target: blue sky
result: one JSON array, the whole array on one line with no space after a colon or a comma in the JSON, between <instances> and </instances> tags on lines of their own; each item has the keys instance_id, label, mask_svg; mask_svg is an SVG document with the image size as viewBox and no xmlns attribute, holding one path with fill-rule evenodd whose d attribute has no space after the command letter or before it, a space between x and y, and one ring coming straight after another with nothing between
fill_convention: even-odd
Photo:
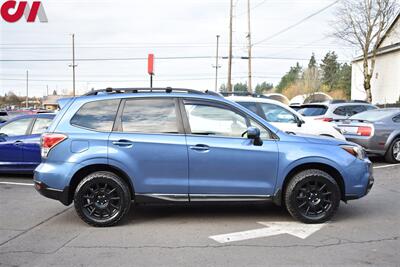
<instances>
[{"instance_id":1,"label":"blue sky","mask_svg":"<svg viewBox=\"0 0 400 267\"><path fill-rule=\"evenodd\" d=\"M228 56L228 34L229 0L149 0L145 1L117 0L80 1L76 0L44 0L43 4L48 18L48 23L27 23L22 19L16 23L0 23L0 59L68 59L72 57L71 48L71 32L76 34L76 58L146 58L148 53L154 53L156 59L154 85L160 87L166 86L191 88L203 90L214 89L215 59L211 58L198 59L162 60L156 57L215 57L216 34L220 34L220 56ZM265 81L277 84L281 76L298 61L305 66L313 51L320 60L328 51L335 50L342 61L349 61L358 53L355 49L330 37L334 6L292 29L274 38L254 46L253 57L272 57L276 59L253 59L253 85ZM11 90L20 95L25 95L25 71L30 70L30 95L40 96L46 93L47 84L50 91L56 89L61 93L72 89L72 69L68 66L71 62L0 62L0 94ZM252 0L252 40L256 43L299 21L303 18L330 4L334 0ZM80 94L91 88L149 86L146 60L135 61L114 61L78 62L77 73L77 89ZM234 57L247 56L246 43L247 25L246 8L247 0L234 0L235 5L234 30ZM246 82L247 70L247 61L236 57L233 62L233 82ZM227 60L220 59L219 84L226 83L227 69Z\"/></svg>"}]
</instances>

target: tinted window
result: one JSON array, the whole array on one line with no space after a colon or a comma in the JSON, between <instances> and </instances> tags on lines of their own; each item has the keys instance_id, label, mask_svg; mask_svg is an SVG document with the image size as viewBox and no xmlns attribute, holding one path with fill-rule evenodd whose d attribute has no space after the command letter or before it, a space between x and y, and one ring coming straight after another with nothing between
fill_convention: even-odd
<instances>
[{"instance_id":1,"label":"tinted window","mask_svg":"<svg viewBox=\"0 0 400 267\"><path fill-rule=\"evenodd\" d=\"M293 114L287 110L277 105L271 104L261 103L261 107L265 115L266 120L270 122L288 123L292 123L296 122L296 118L294 114Z\"/></svg>"},{"instance_id":2,"label":"tinted window","mask_svg":"<svg viewBox=\"0 0 400 267\"><path fill-rule=\"evenodd\" d=\"M345 107L341 106L343 107L340 107L336 108L336 109L333 113L340 116L346 116L346 112Z\"/></svg>"},{"instance_id":3,"label":"tinted window","mask_svg":"<svg viewBox=\"0 0 400 267\"><path fill-rule=\"evenodd\" d=\"M111 131L119 104L120 100L118 99L114 99L112 100L104 100L91 102L84 104L74 116L71 121L71 124L82 127L98 131Z\"/></svg>"},{"instance_id":4,"label":"tinted window","mask_svg":"<svg viewBox=\"0 0 400 267\"><path fill-rule=\"evenodd\" d=\"M256 103L248 102L238 102L238 104L239 104L253 112L257 114L258 113L257 111L257 107Z\"/></svg>"},{"instance_id":5,"label":"tinted window","mask_svg":"<svg viewBox=\"0 0 400 267\"><path fill-rule=\"evenodd\" d=\"M32 130L32 134L40 134L44 132L50 125L52 121L52 119L50 118L37 118L34 125Z\"/></svg>"},{"instance_id":6,"label":"tinted window","mask_svg":"<svg viewBox=\"0 0 400 267\"><path fill-rule=\"evenodd\" d=\"M327 111L327 107L325 106L320 105L317 105L313 106L308 106L301 108L298 112L301 114L305 116L317 116L324 115Z\"/></svg>"},{"instance_id":7,"label":"tinted window","mask_svg":"<svg viewBox=\"0 0 400 267\"><path fill-rule=\"evenodd\" d=\"M127 132L154 133L178 133L178 127L175 107L175 103L173 99L132 99L126 101L122 117L122 131Z\"/></svg>"},{"instance_id":8,"label":"tinted window","mask_svg":"<svg viewBox=\"0 0 400 267\"><path fill-rule=\"evenodd\" d=\"M364 106L358 105L356 106L347 106L346 109L346 115L348 116L352 116L359 113L364 112L365 110Z\"/></svg>"},{"instance_id":9,"label":"tinted window","mask_svg":"<svg viewBox=\"0 0 400 267\"><path fill-rule=\"evenodd\" d=\"M191 130L192 134L207 135L219 136L234 137L241 138L243 133L247 130L247 126L246 119L242 116L228 109L220 107L211 106L195 104L196 105L185 105L185 107Z\"/></svg>"},{"instance_id":10,"label":"tinted window","mask_svg":"<svg viewBox=\"0 0 400 267\"><path fill-rule=\"evenodd\" d=\"M31 118L28 118L24 119L20 119L12 122L4 126L0 129L0 133L3 133L7 135L8 136L14 136L25 135L28 128L32 120Z\"/></svg>"}]
</instances>

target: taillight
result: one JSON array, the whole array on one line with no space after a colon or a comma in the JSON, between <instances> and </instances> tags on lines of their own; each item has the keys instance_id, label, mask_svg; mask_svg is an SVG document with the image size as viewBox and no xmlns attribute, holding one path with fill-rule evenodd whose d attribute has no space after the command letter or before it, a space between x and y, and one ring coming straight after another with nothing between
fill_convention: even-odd
<instances>
[{"instance_id":1,"label":"taillight","mask_svg":"<svg viewBox=\"0 0 400 267\"><path fill-rule=\"evenodd\" d=\"M357 134L361 136L370 136L372 131L371 127L364 126L360 126L359 128L358 126Z\"/></svg>"},{"instance_id":2,"label":"taillight","mask_svg":"<svg viewBox=\"0 0 400 267\"><path fill-rule=\"evenodd\" d=\"M41 154L43 158L47 158L48 154L50 151L50 150L63 141L67 138L67 136L63 134L53 133L46 133L42 135L41 140Z\"/></svg>"},{"instance_id":3,"label":"taillight","mask_svg":"<svg viewBox=\"0 0 400 267\"><path fill-rule=\"evenodd\" d=\"M327 122L332 122L333 120L333 118L329 118L323 117L325 118L316 118L316 120L321 120Z\"/></svg>"}]
</instances>

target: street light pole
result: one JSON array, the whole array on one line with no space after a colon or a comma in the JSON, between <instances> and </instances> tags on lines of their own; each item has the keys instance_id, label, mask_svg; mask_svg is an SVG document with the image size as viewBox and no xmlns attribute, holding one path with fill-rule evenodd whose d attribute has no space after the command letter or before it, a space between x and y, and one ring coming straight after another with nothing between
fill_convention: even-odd
<instances>
[{"instance_id":1,"label":"street light pole","mask_svg":"<svg viewBox=\"0 0 400 267\"><path fill-rule=\"evenodd\" d=\"M218 90L218 70L220 66L219 65L219 39L220 35L215 36L217 37L216 52L216 62L215 69L216 67L215 82L215 92L219 91Z\"/></svg>"},{"instance_id":2,"label":"street light pole","mask_svg":"<svg viewBox=\"0 0 400 267\"><path fill-rule=\"evenodd\" d=\"M232 92L231 74L232 72L232 33L233 15L233 0L230 0L230 12L229 31L229 48L228 67L228 73L227 90L228 92Z\"/></svg>"},{"instance_id":3,"label":"street light pole","mask_svg":"<svg viewBox=\"0 0 400 267\"><path fill-rule=\"evenodd\" d=\"M75 35L73 33L72 36L72 65L68 65L71 67L72 67L73 73L73 96L77 95L76 94L75 81L75 69L77 66L75 63L75 37L74 39Z\"/></svg>"},{"instance_id":4,"label":"street light pole","mask_svg":"<svg viewBox=\"0 0 400 267\"><path fill-rule=\"evenodd\" d=\"M251 35L251 26L250 7L250 0L248 0L247 3L248 22L248 36L247 34L248 42L248 91L251 95L253 91L252 88L252 61L251 63L252 57L252 53L251 48L252 50Z\"/></svg>"}]
</instances>

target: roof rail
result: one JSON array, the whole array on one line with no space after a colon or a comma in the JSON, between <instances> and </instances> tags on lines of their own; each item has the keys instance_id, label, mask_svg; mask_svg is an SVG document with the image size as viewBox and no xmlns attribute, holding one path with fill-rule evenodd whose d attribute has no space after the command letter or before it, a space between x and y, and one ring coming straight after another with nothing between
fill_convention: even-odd
<instances>
[{"instance_id":1,"label":"roof rail","mask_svg":"<svg viewBox=\"0 0 400 267\"><path fill-rule=\"evenodd\" d=\"M158 93L162 92L169 93L177 92L181 93L183 92L195 94L206 94L215 96L222 97L222 95L218 93L208 90L205 91L205 92L197 90L192 89L176 88L167 87L165 88L109 88L103 89L93 90L83 95L86 96L90 96L97 95L100 93L116 94L129 93Z\"/></svg>"}]
</instances>

